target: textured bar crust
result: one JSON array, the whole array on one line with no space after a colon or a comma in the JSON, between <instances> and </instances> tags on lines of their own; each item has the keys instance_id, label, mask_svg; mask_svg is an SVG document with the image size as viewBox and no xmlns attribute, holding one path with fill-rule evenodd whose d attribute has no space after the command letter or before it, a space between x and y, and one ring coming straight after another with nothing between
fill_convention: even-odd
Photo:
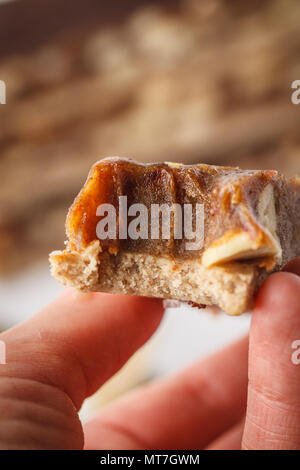
<instances>
[{"instance_id":1,"label":"textured bar crust","mask_svg":"<svg viewBox=\"0 0 300 470\"><path fill-rule=\"evenodd\" d=\"M257 289L269 273L279 269L287 262L300 254L300 185L298 177L288 181L276 171L245 171L235 168L204 165L185 165L169 163L157 164L141 164L131 160L114 157L102 160L94 165L84 186L71 207L66 221L67 243L66 251L51 253L50 258L52 274L62 283L72 285L84 291L101 291L178 299L204 305L217 305L229 314L239 314L250 309ZM186 250L187 238L176 239L173 224L170 239L120 239L119 231L115 240L97 240L96 227L100 217L96 215L97 206L104 203L111 203L118 210L118 196L127 196L128 204L141 203L150 209L151 204L204 204L205 233L203 246L197 250Z\"/></svg>"}]
</instances>

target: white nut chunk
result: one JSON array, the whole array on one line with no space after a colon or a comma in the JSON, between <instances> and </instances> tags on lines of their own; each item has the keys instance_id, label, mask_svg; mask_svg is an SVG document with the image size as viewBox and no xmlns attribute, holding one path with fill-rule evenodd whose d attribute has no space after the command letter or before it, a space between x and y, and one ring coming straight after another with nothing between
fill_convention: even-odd
<instances>
[{"instance_id":1,"label":"white nut chunk","mask_svg":"<svg viewBox=\"0 0 300 470\"><path fill-rule=\"evenodd\" d=\"M257 218L253 215L251 215L254 225L257 225L256 237L247 231L240 230L228 231L220 238L214 241L205 251L202 256L202 264L206 267L208 267L234 260L244 260L256 258L274 257L275 261L280 261L282 254L280 243L276 233L277 224L274 191L272 184L268 184L261 193L257 206Z\"/></svg>"}]
</instances>

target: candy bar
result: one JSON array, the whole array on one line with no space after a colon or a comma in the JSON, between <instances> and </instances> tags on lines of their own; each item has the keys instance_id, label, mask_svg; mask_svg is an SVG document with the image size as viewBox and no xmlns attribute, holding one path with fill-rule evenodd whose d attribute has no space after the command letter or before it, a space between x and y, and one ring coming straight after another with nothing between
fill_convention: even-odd
<instances>
[{"instance_id":1,"label":"candy bar","mask_svg":"<svg viewBox=\"0 0 300 470\"><path fill-rule=\"evenodd\" d=\"M129 159L113 157L101 160L93 166L87 181L71 207L67 218L66 229L68 239L66 250L50 254L52 274L64 284L72 285L83 291L100 291L175 299L201 305L216 305L228 313L234 315L250 310L257 290L266 277L300 254L300 180L296 177L289 180L275 171L252 170L245 171L238 168L211 166L203 164L187 165L170 163L142 164Z\"/></svg>"}]
</instances>

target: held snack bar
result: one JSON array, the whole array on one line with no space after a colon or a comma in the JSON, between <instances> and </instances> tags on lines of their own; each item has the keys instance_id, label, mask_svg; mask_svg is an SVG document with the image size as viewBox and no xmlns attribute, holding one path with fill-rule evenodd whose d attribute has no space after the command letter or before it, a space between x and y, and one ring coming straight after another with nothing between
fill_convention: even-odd
<instances>
[{"instance_id":1,"label":"held snack bar","mask_svg":"<svg viewBox=\"0 0 300 470\"><path fill-rule=\"evenodd\" d=\"M259 287L268 274L279 269L289 261L300 254L300 179L296 177L289 180L275 171L245 171L238 168L212 166L203 164L189 165L170 163L141 164L132 160L114 157L101 160L94 165L85 184L69 210L66 223L67 242L66 250L50 253L51 274L62 283L74 286L83 291L98 291L176 299L200 305L216 305L229 314L236 315L251 309L254 297Z\"/></svg>"}]
</instances>

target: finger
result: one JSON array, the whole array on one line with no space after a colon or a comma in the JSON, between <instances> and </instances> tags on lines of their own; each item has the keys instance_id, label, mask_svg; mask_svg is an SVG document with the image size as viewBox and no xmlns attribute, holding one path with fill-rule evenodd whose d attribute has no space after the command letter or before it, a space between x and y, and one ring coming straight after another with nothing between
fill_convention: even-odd
<instances>
[{"instance_id":1,"label":"finger","mask_svg":"<svg viewBox=\"0 0 300 470\"><path fill-rule=\"evenodd\" d=\"M300 366L294 365L291 359L293 351L292 346L293 341L300 339L300 279L292 273L278 273L271 276L264 284L259 294L252 318L249 357L249 381L247 413L243 443L244 449L300 449L300 408L299 404L300 388Z\"/></svg>"},{"instance_id":2,"label":"finger","mask_svg":"<svg viewBox=\"0 0 300 470\"><path fill-rule=\"evenodd\" d=\"M219 435L235 424L245 412L247 384L247 363L248 343L247 339L243 339L209 358L170 378L158 381L121 399L117 402L103 409L99 416L85 425L86 447L90 449L196 449L203 448Z\"/></svg>"},{"instance_id":3,"label":"finger","mask_svg":"<svg viewBox=\"0 0 300 470\"><path fill-rule=\"evenodd\" d=\"M243 435L245 421L244 419L238 423L220 436L207 447L206 450L241 450L242 437Z\"/></svg>"},{"instance_id":4,"label":"finger","mask_svg":"<svg viewBox=\"0 0 300 470\"><path fill-rule=\"evenodd\" d=\"M295 274L299 276L300 276L300 258L297 258L290 262L285 266L284 271L290 272Z\"/></svg>"},{"instance_id":5,"label":"finger","mask_svg":"<svg viewBox=\"0 0 300 470\"><path fill-rule=\"evenodd\" d=\"M158 326L163 312L161 301L153 299L95 293L89 294L79 294L72 290L67 290L54 302L33 318L1 335L1 339L6 342L7 356L7 364L0 372L6 376L28 378L54 386L66 392L78 409L84 399L95 391L125 363L132 354L148 339Z\"/></svg>"}]
</instances>

